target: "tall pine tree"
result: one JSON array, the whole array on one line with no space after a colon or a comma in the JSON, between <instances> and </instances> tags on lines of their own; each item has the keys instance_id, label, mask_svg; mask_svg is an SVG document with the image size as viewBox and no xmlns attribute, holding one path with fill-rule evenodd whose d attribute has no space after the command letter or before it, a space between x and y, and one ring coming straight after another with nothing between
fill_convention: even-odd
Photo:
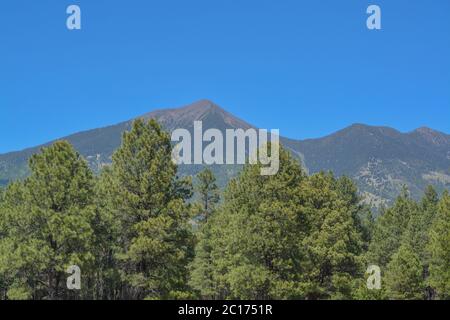
<instances>
[{"instance_id":1,"label":"tall pine tree","mask_svg":"<svg viewBox=\"0 0 450 320\"><path fill-rule=\"evenodd\" d=\"M392 207L385 210L382 215L378 217L374 227L371 243L369 247L368 258L368 262L379 266L383 268L387 266L391 260L393 255L397 252L401 245L412 216L418 214L419 208L415 201L410 198L408 190L404 188Z\"/></svg>"},{"instance_id":2,"label":"tall pine tree","mask_svg":"<svg viewBox=\"0 0 450 320\"><path fill-rule=\"evenodd\" d=\"M201 214L200 215L203 220L207 221L209 216L211 215L220 199L219 190L218 185L217 187L216 179L212 171L208 168L206 168L197 175L198 183L195 188L198 195L200 199Z\"/></svg>"},{"instance_id":3,"label":"tall pine tree","mask_svg":"<svg viewBox=\"0 0 450 320\"><path fill-rule=\"evenodd\" d=\"M387 289L387 295L390 299L399 300L419 300L424 298L425 290L425 283L423 277L423 268L419 256L410 245L404 243L393 256L389 264L388 264L384 282Z\"/></svg>"},{"instance_id":4,"label":"tall pine tree","mask_svg":"<svg viewBox=\"0 0 450 320\"><path fill-rule=\"evenodd\" d=\"M212 262L211 229L211 224L210 220L215 212L218 203L220 199L219 193L219 189L216 183L216 179L212 171L208 167L197 175L198 182L196 189L199 196L200 220L198 229L196 235L197 242L195 248L195 257L190 269L190 285L198 292L202 298L214 299L216 296L214 288L214 282L212 278L213 266Z\"/></svg>"},{"instance_id":5,"label":"tall pine tree","mask_svg":"<svg viewBox=\"0 0 450 320\"><path fill-rule=\"evenodd\" d=\"M442 299L450 299L450 196L448 192L445 192L439 204L437 217L435 219L430 231L430 242L428 248L430 252L430 275L429 284L435 289L437 294L437 298Z\"/></svg>"},{"instance_id":6,"label":"tall pine tree","mask_svg":"<svg viewBox=\"0 0 450 320\"><path fill-rule=\"evenodd\" d=\"M75 297L66 289L66 268L71 265L80 266L83 280L91 271L93 259L91 251L91 241L94 233L91 227L93 195L93 177L86 163L67 141L59 141L48 147L42 149L41 153L32 156L29 162L31 174L25 181L13 184L6 191L2 217L2 228L4 235L0 244L0 273L8 275L9 280L7 292L8 299L17 299L30 298L37 299L58 299ZM84 290L74 296L83 297Z\"/></svg>"},{"instance_id":7,"label":"tall pine tree","mask_svg":"<svg viewBox=\"0 0 450 320\"><path fill-rule=\"evenodd\" d=\"M309 227L308 233L302 242L307 253L307 262L304 274L304 285L307 299L349 299L353 297L354 279L363 276L362 254L364 249L364 226L361 220L362 210L356 188L352 182L346 177L337 179L330 173L320 173L310 177L304 185L302 194L304 198L304 209L307 214Z\"/></svg>"},{"instance_id":8,"label":"tall pine tree","mask_svg":"<svg viewBox=\"0 0 450 320\"><path fill-rule=\"evenodd\" d=\"M207 257L211 266L209 273L204 275L213 285L204 286L200 284L195 289L199 290L202 296L222 298L257 299L282 298L300 298L302 294L299 284L303 255L300 241L305 229L305 217L298 205L300 197L300 183L305 177L298 162L291 157L288 152L280 150L280 170L276 176L260 176L261 165L247 165L238 177L230 182L226 191L224 203L208 222L209 228L207 235L199 244L203 247L210 247L211 255ZM197 266L208 264L204 262Z\"/></svg>"},{"instance_id":9,"label":"tall pine tree","mask_svg":"<svg viewBox=\"0 0 450 320\"><path fill-rule=\"evenodd\" d=\"M120 224L120 250L116 256L120 261L121 275L129 286L123 294L128 298L148 298L152 299L171 298L186 290L187 280L187 266L193 255L192 238L188 222L191 213L186 201L191 195L191 182L177 178L177 168L171 158L171 143L169 135L163 131L158 123L153 120L146 122L140 118L134 122L131 131L124 133L121 147L113 155L110 199L108 207L112 209L116 218Z\"/></svg>"}]
</instances>

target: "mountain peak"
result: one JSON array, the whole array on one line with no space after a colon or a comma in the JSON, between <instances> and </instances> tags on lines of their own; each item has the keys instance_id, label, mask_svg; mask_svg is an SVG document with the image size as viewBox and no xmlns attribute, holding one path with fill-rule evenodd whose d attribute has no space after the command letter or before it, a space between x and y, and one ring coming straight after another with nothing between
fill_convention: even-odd
<instances>
[{"instance_id":1,"label":"mountain peak","mask_svg":"<svg viewBox=\"0 0 450 320\"><path fill-rule=\"evenodd\" d=\"M435 137L448 137L448 135L447 134L440 131L429 128L424 126L425 127L422 127L418 128L411 132L411 133L415 134L414 133L422 136Z\"/></svg>"},{"instance_id":2,"label":"mountain peak","mask_svg":"<svg viewBox=\"0 0 450 320\"><path fill-rule=\"evenodd\" d=\"M205 121L219 129L228 128L236 128L247 129L252 127L251 125L229 113L212 101L207 99L202 99L183 107L157 110L144 115L143 118L154 118L159 121L168 129L183 127L187 128L193 125L194 121Z\"/></svg>"},{"instance_id":3,"label":"mountain peak","mask_svg":"<svg viewBox=\"0 0 450 320\"><path fill-rule=\"evenodd\" d=\"M428 127L423 126L423 127L418 128L413 131L421 134L435 134L438 132Z\"/></svg>"},{"instance_id":4,"label":"mountain peak","mask_svg":"<svg viewBox=\"0 0 450 320\"><path fill-rule=\"evenodd\" d=\"M355 123L340 131L340 133L353 134L357 134L359 135L363 133L367 134L372 135L392 136L396 136L400 134L400 132L393 128L385 126L376 126L359 123Z\"/></svg>"},{"instance_id":5,"label":"mountain peak","mask_svg":"<svg viewBox=\"0 0 450 320\"><path fill-rule=\"evenodd\" d=\"M181 108L178 110L184 110L182 109L203 113L210 112L214 110L223 111L225 111L215 103L212 101L207 99L203 99Z\"/></svg>"},{"instance_id":6,"label":"mountain peak","mask_svg":"<svg viewBox=\"0 0 450 320\"><path fill-rule=\"evenodd\" d=\"M361 123L354 123L349 126L351 128L367 128L371 126Z\"/></svg>"},{"instance_id":7,"label":"mountain peak","mask_svg":"<svg viewBox=\"0 0 450 320\"><path fill-rule=\"evenodd\" d=\"M208 99L202 99L195 102L190 105L191 107L208 108L218 108L218 105L216 104L212 101Z\"/></svg>"},{"instance_id":8,"label":"mountain peak","mask_svg":"<svg viewBox=\"0 0 450 320\"><path fill-rule=\"evenodd\" d=\"M185 106L181 107L165 109L160 109L147 113L142 117L147 118L157 117L162 114L167 114L178 115L182 114L199 115L207 113L216 110L225 111L212 101L207 99L202 99L195 102Z\"/></svg>"},{"instance_id":9,"label":"mountain peak","mask_svg":"<svg viewBox=\"0 0 450 320\"><path fill-rule=\"evenodd\" d=\"M439 131L437 131L427 127L420 127L412 132L413 135L417 135L423 139L427 142L438 146L445 145L449 145L450 143L450 137L447 135Z\"/></svg>"}]
</instances>

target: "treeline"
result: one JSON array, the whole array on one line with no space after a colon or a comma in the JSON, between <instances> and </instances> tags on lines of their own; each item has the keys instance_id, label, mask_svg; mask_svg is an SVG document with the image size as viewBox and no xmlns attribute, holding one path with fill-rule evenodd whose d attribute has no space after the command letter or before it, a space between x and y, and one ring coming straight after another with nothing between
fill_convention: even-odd
<instances>
[{"instance_id":1,"label":"treeline","mask_svg":"<svg viewBox=\"0 0 450 320\"><path fill-rule=\"evenodd\" d=\"M130 131L124 134L121 147L114 153L111 166L105 167L99 176L93 175L85 160L65 141L56 142L30 158L29 165L31 174L27 179L10 184L0 195L0 299L310 299L450 299L450 196L446 191L441 197L429 186L421 202L413 201L405 190L390 208L384 208L379 218L374 220L369 209L362 205L355 184L347 177L337 178L330 173L321 173L307 176L298 162L285 150L280 150L280 170L276 176L260 176L260 165L247 165L236 179L232 179L222 196L211 171L207 169L198 175L194 180L177 177L177 168L171 160L171 143L169 135L154 121L137 120ZM368 265L378 265L382 272L381 290L368 290L366 283ZM82 290L67 290L67 267L77 265L81 270Z\"/></svg>"}]
</instances>

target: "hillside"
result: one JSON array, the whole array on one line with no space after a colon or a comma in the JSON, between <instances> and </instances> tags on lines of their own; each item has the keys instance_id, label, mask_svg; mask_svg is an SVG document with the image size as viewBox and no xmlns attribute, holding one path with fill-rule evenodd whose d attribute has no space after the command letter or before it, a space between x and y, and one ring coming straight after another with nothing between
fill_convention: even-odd
<instances>
[{"instance_id":1,"label":"hillside","mask_svg":"<svg viewBox=\"0 0 450 320\"><path fill-rule=\"evenodd\" d=\"M418 198L428 184L432 184L440 190L450 187L450 136L428 128L420 128L410 133L403 133L391 128L356 124L322 138L299 141L281 137L282 143L299 158L310 173L331 169L337 175L346 175L352 177L357 183L366 200L377 206L394 198L404 185L408 186L413 196ZM229 113L211 101L202 100L182 108L157 110L141 116L146 119L155 118L169 131L178 128L184 128L192 131L194 121L202 119L204 129L215 128L223 131L228 128L235 129L239 128L247 129L253 126ZM61 138L68 140L88 161L92 169L97 172L106 164L110 163L113 152L120 144L122 133L130 128L132 120L106 127L82 132ZM16 152L0 155L0 185L27 176L27 161L29 157L48 143L43 145ZM222 186L239 171L239 166L216 166L214 169ZM200 166L181 166L180 174L187 175L198 173Z\"/></svg>"}]
</instances>

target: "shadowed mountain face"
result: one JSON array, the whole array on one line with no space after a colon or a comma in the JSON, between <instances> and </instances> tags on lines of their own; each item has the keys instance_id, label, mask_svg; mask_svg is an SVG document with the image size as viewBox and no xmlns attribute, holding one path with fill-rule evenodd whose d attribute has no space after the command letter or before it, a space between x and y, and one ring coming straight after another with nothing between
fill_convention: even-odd
<instances>
[{"instance_id":1,"label":"shadowed mountain face","mask_svg":"<svg viewBox=\"0 0 450 320\"><path fill-rule=\"evenodd\" d=\"M331 170L337 175L346 175L352 177L357 183L366 200L377 206L396 197L403 186L407 185L414 197L419 197L428 184L434 185L440 190L450 187L450 136L427 128L421 128L409 133L403 133L387 127L374 127L360 124L356 124L323 138L298 141L281 137L281 142L301 161L309 173L325 170ZM245 129L255 127L235 117L209 100L202 100L183 108L159 110L143 115L144 119L155 118L169 131L179 128L184 128L192 132L194 121L201 120L203 124L203 129L216 128L222 131L226 129ZM69 141L88 161L92 169L98 172L104 165L110 163L112 154L120 145L122 133L131 128L132 120L111 126L87 131L62 138ZM27 160L34 153L38 152L41 146L21 151L0 155L0 184L5 184L9 181L25 177L28 173ZM239 171L240 166L213 166L221 185L225 185L227 181ZM181 166L180 173L186 175L196 174L202 168L198 166Z\"/></svg>"},{"instance_id":2,"label":"shadowed mountain face","mask_svg":"<svg viewBox=\"0 0 450 320\"><path fill-rule=\"evenodd\" d=\"M388 127L377 127L355 124L327 137L297 142L295 148L304 154L306 167L313 173L324 169L333 171L337 175L348 175L356 181L363 194L377 206L387 200L392 200L400 191L406 184L415 198L420 197L427 185L432 184L440 190L450 187L450 136L427 128L421 128L409 133L402 133Z\"/></svg>"}]
</instances>

